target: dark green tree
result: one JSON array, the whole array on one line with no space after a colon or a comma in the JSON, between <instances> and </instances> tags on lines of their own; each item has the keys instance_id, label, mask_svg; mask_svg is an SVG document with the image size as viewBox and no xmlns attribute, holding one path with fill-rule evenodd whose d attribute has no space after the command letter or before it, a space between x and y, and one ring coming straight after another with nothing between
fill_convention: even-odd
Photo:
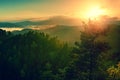
<instances>
[{"instance_id":1,"label":"dark green tree","mask_svg":"<svg viewBox=\"0 0 120 80\"><path fill-rule=\"evenodd\" d=\"M75 44L77 46L73 48L73 55L72 53L73 60L67 70L66 77L70 79L68 80L105 80L105 78L100 75L99 71L98 58L101 54L101 53L106 52L109 48L108 44L104 41L100 41L96 39L101 35L103 34L101 33L95 33L91 31L92 32L82 32L81 31L80 42L76 42Z\"/></svg>"},{"instance_id":2,"label":"dark green tree","mask_svg":"<svg viewBox=\"0 0 120 80\"><path fill-rule=\"evenodd\" d=\"M31 31L24 34L22 34L14 35L3 40L0 45L0 80L9 80L7 79L16 80L53 80L62 79L62 77L60 73L60 70L62 70L67 66L70 59L69 55L71 50L70 49L68 45L61 42L56 38L52 37L49 37L49 35L39 32L35 31ZM7 33L6 31L5 34Z\"/></svg>"},{"instance_id":3,"label":"dark green tree","mask_svg":"<svg viewBox=\"0 0 120 80\"><path fill-rule=\"evenodd\" d=\"M117 61L120 61L120 47L119 43L120 37L120 25L118 22L117 24L111 25L109 26L109 30L107 34L108 36L107 35L108 41L109 43L112 48L111 51L113 57L112 57L115 63L114 65L119 62Z\"/></svg>"}]
</instances>

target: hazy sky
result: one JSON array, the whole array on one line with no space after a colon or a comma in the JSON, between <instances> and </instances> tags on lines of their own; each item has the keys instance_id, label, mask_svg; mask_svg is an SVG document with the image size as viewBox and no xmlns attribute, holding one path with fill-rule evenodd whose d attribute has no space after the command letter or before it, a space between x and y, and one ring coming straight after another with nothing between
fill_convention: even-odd
<instances>
[{"instance_id":1,"label":"hazy sky","mask_svg":"<svg viewBox=\"0 0 120 80\"><path fill-rule=\"evenodd\" d=\"M103 8L107 9L109 11L110 15L115 16L119 16L120 12L119 7L120 9L120 0L0 0L0 20L11 19L28 18L33 18L49 16L62 15L76 17L80 16L78 17L84 16L81 14L84 14L86 9L90 9L88 8L95 5L99 5Z\"/></svg>"}]
</instances>

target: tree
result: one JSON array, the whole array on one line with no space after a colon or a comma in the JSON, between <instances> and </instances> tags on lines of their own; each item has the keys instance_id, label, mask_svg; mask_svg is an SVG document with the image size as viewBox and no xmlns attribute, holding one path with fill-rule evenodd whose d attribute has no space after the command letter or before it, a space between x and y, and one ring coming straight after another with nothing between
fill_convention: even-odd
<instances>
[{"instance_id":1,"label":"tree","mask_svg":"<svg viewBox=\"0 0 120 80\"><path fill-rule=\"evenodd\" d=\"M119 60L120 62L120 47L119 42L120 38L119 34L120 36L120 23L116 23L118 24L111 25L113 24L109 25L109 30L107 34L108 36L107 35L108 41L109 43L112 49L111 48L112 58L116 64Z\"/></svg>"},{"instance_id":2,"label":"tree","mask_svg":"<svg viewBox=\"0 0 120 80\"><path fill-rule=\"evenodd\" d=\"M85 32L81 32L80 41L81 42L77 42L75 43L76 47L73 48L73 53L72 57L74 58L69 67L66 74L66 78L71 77L68 79L73 80L103 80L106 78L101 77L99 73L98 58L101 54L101 53L106 52L109 48L108 44L104 41L100 41L96 39L103 33L94 33L93 31L93 34L91 30L91 32L87 31L83 31Z\"/></svg>"},{"instance_id":3,"label":"tree","mask_svg":"<svg viewBox=\"0 0 120 80\"><path fill-rule=\"evenodd\" d=\"M109 76L108 75L108 80L120 80L120 61L116 66L112 66L107 69L108 74Z\"/></svg>"},{"instance_id":4,"label":"tree","mask_svg":"<svg viewBox=\"0 0 120 80\"><path fill-rule=\"evenodd\" d=\"M0 45L0 79L3 80L9 80L7 79L16 80L56 80L56 78L60 78L61 79L62 77L60 73L60 70L62 70L67 66L70 59L69 55L71 51L69 46L68 45L64 43L59 41L58 39L54 37L50 37L49 35L39 32L35 31L31 31L24 34L12 35L12 37L5 38Z\"/></svg>"}]
</instances>

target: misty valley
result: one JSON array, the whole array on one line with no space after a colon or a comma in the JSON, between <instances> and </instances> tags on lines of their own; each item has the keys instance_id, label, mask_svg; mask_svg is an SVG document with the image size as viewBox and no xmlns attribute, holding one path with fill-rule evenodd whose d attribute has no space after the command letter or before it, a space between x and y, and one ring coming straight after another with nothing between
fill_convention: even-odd
<instances>
[{"instance_id":1,"label":"misty valley","mask_svg":"<svg viewBox=\"0 0 120 80\"><path fill-rule=\"evenodd\" d=\"M0 80L120 80L120 0L0 0Z\"/></svg>"},{"instance_id":2,"label":"misty valley","mask_svg":"<svg viewBox=\"0 0 120 80\"><path fill-rule=\"evenodd\" d=\"M82 22L81 20L57 16L58 17L53 17L45 20L31 19L27 21L20 21L4 22L0 22L0 80L120 80L120 47L119 43L120 35L119 37L120 31L120 20L115 18L103 18L103 22L99 21L89 20L86 22Z\"/></svg>"}]
</instances>

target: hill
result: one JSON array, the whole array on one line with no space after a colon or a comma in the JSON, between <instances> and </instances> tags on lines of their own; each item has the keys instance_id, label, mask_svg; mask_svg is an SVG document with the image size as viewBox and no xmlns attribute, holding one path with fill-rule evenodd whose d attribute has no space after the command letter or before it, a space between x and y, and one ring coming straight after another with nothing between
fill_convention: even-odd
<instances>
[{"instance_id":1,"label":"hill","mask_svg":"<svg viewBox=\"0 0 120 80\"><path fill-rule=\"evenodd\" d=\"M39 27L37 26L50 25L73 25L71 26L75 25L79 25L81 23L80 20L72 18L69 18L65 16L53 16L55 17L46 18L41 20L40 18L34 19L36 18L32 19L29 19L16 21L8 22L0 22L0 27L29 27L34 26L37 27L35 26Z\"/></svg>"}]
</instances>

